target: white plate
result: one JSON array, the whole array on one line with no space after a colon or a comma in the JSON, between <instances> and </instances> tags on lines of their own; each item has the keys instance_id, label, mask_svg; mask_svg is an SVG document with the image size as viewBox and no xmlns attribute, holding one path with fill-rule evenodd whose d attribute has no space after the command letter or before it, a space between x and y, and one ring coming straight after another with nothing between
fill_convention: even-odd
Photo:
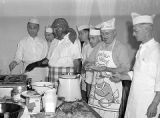
<instances>
[{"instance_id":1,"label":"white plate","mask_svg":"<svg viewBox=\"0 0 160 118\"><path fill-rule=\"evenodd\" d=\"M22 96L27 97L40 97L40 93L39 95L36 91L25 91L21 93Z\"/></svg>"}]
</instances>

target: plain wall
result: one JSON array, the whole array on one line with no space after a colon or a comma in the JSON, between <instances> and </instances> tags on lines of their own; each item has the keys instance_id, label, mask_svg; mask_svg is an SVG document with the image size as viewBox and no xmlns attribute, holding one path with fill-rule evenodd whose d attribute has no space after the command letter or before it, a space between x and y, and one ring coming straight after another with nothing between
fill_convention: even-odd
<instances>
[{"instance_id":1,"label":"plain wall","mask_svg":"<svg viewBox=\"0 0 160 118\"><path fill-rule=\"evenodd\" d=\"M159 16L160 8L160 0L103 0L106 5L101 4L106 12L105 16L101 14L100 10L101 6L98 6L98 2L102 0L61 0L57 1L51 0L0 0L0 69L0 73L5 74L10 72L8 67L9 63L13 60L16 50L18 42L25 36L27 36L26 24L30 17L35 15L39 18L40 22L40 27L39 36L44 38L44 27L52 24L52 23L55 18L62 17L66 18L72 28L76 29L76 25L82 25L87 18L90 24L95 25L111 18L114 17L116 18L116 27L118 34L117 39L123 42L127 46L129 53L129 57L132 62L136 52L138 48L139 44L132 35L132 21L130 13L134 11L143 14L156 14L154 25L155 35L155 40L160 41L160 14ZM82 5L82 9L77 9L82 2L88 2L93 3L91 7L91 13L87 12L87 7L83 9L83 3ZM15 68L14 72L20 72L21 65ZM76 14L80 12L82 14Z\"/></svg>"}]
</instances>

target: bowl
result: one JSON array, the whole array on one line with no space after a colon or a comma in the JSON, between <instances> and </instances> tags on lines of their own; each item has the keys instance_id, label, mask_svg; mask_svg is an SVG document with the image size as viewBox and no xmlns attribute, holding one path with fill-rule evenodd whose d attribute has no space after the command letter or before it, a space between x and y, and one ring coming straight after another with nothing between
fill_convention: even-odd
<instances>
[{"instance_id":1,"label":"bowl","mask_svg":"<svg viewBox=\"0 0 160 118\"><path fill-rule=\"evenodd\" d=\"M24 111L23 107L17 104L11 103L0 103L0 118L4 118L2 117L6 118L4 117L11 118L18 118L21 117L19 116L23 114L23 109Z\"/></svg>"},{"instance_id":2,"label":"bowl","mask_svg":"<svg viewBox=\"0 0 160 118\"><path fill-rule=\"evenodd\" d=\"M32 84L32 88L38 93L41 95L43 94L48 90L53 88L53 83L49 82L33 82Z\"/></svg>"}]
</instances>

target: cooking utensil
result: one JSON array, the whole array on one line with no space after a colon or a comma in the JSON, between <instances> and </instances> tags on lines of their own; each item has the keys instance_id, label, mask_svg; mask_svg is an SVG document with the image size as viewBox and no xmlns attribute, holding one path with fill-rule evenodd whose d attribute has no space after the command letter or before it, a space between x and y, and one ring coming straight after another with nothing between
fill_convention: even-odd
<instances>
[{"instance_id":1,"label":"cooking utensil","mask_svg":"<svg viewBox=\"0 0 160 118\"><path fill-rule=\"evenodd\" d=\"M3 117L7 115L7 118L19 118L21 114L22 114L24 109L23 108L23 107L17 104L9 103L0 103L0 118L5 118Z\"/></svg>"},{"instance_id":2,"label":"cooking utensil","mask_svg":"<svg viewBox=\"0 0 160 118\"><path fill-rule=\"evenodd\" d=\"M81 100L82 96L81 98L80 82L81 81L79 76L75 75L62 75L59 79L58 95L60 97L64 97L65 99L65 101L74 101Z\"/></svg>"},{"instance_id":3,"label":"cooking utensil","mask_svg":"<svg viewBox=\"0 0 160 118\"><path fill-rule=\"evenodd\" d=\"M33 89L39 93L41 95L45 93L45 91L46 91L53 88L53 83L49 82L33 82L32 85L32 89Z\"/></svg>"}]
</instances>

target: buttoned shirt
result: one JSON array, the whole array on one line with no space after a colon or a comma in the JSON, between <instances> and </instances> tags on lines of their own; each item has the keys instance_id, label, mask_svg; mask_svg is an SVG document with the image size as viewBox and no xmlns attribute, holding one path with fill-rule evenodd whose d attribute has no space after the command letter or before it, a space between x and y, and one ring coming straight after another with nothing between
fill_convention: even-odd
<instances>
[{"instance_id":1,"label":"buttoned shirt","mask_svg":"<svg viewBox=\"0 0 160 118\"><path fill-rule=\"evenodd\" d=\"M18 45L15 57L15 61L19 63L20 62L22 61L29 64L30 63L41 60L42 59L46 57L48 50L48 46L46 40L44 40L40 38L37 37L33 38L29 36L21 40L20 41L18 44Z\"/></svg>"},{"instance_id":2,"label":"buttoned shirt","mask_svg":"<svg viewBox=\"0 0 160 118\"><path fill-rule=\"evenodd\" d=\"M73 60L76 59L82 58L81 57L81 52L80 47L78 41L75 41L75 43L72 43L69 39L69 33L66 35L65 35L63 39L58 42L56 46L52 52L52 53L49 59L49 65L52 67L73 67Z\"/></svg>"},{"instance_id":3,"label":"buttoned shirt","mask_svg":"<svg viewBox=\"0 0 160 118\"><path fill-rule=\"evenodd\" d=\"M137 52L136 57L136 61L139 61L140 62L139 69L141 70L145 70L146 73L145 74L151 79L155 81L155 87L154 85L155 91L160 91L160 44L156 41L153 39L151 39L151 40L143 44L141 44L139 50ZM133 68L133 75L134 77L134 71L135 71L137 71L136 68Z\"/></svg>"}]
</instances>

